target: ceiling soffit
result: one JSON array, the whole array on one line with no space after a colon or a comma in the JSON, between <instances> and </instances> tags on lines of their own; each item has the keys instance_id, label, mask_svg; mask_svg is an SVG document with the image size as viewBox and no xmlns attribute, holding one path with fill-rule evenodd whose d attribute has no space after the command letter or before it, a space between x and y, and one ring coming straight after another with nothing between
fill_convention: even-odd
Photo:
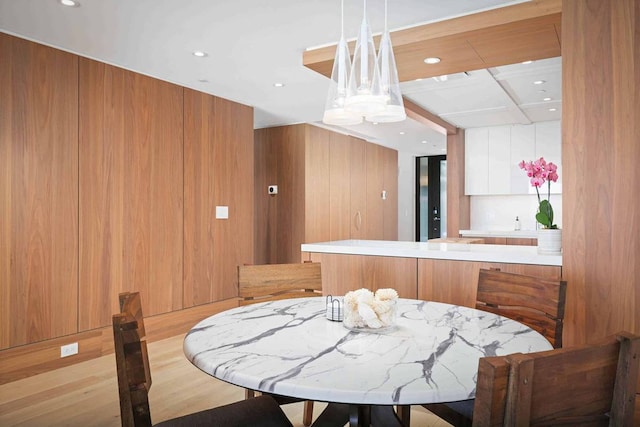
<instances>
[{"instance_id":1,"label":"ceiling soffit","mask_svg":"<svg viewBox=\"0 0 640 427\"><path fill-rule=\"evenodd\" d=\"M533 60L556 57L561 55L560 46L561 0L535 0L528 2L402 30L391 33L400 82L405 81L475 70ZM303 65L330 78L335 52L335 45L306 51L303 56ZM441 63L429 66L423 62L424 58L433 56L441 58ZM355 42L352 42L350 48L353 53Z\"/></svg>"}]
</instances>

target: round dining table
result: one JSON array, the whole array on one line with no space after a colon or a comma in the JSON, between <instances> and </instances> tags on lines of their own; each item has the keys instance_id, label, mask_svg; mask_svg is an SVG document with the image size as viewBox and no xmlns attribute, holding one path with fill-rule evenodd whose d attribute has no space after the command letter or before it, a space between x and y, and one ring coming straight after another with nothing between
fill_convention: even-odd
<instances>
[{"instance_id":1,"label":"round dining table","mask_svg":"<svg viewBox=\"0 0 640 427\"><path fill-rule=\"evenodd\" d=\"M395 326L381 330L354 330L327 318L327 300L323 297L280 300L247 305L225 311L202 320L189 331L184 340L184 354L195 366L215 378L249 389L307 400L353 405L407 405L465 400L475 397L478 360L482 357L551 350L552 346L542 335L525 325L514 320L472 308L422 300L398 299Z\"/></svg>"}]
</instances>

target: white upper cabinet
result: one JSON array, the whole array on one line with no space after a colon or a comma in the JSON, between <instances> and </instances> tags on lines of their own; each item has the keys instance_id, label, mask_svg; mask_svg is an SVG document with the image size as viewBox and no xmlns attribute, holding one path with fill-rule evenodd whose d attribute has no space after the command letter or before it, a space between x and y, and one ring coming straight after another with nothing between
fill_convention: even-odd
<instances>
[{"instance_id":1,"label":"white upper cabinet","mask_svg":"<svg viewBox=\"0 0 640 427\"><path fill-rule=\"evenodd\" d=\"M535 194L535 189L531 187L524 171L517 166L520 161L531 161L542 157L557 164L560 171L561 161L561 133L559 120L552 122L543 122L530 125L519 125L469 129L465 131L465 195L474 195ZM558 182L551 185L551 193L561 193L561 186ZM542 189L546 195L546 187Z\"/></svg>"},{"instance_id":2,"label":"white upper cabinet","mask_svg":"<svg viewBox=\"0 0 640 427\"><path fill-rule=\"evenodd\" d=\"M536 148L535 140L536 132L535 125L531 125L513 126L511 130L511 153L509 166L511 171L510 178L510 194L528 194L530 187L529 180L526 176L524 170L520 169L518 165L521 161L530 161L536 159L535 146Z\"/></svg>"},{"instance_id":3,"label":"white upper cabinet","mask_svg":"<svg viewBox=\"0 0 640 427\"><path fill-rule=\"evenodd\" d=\"M555 183L551 183L551 193L561 194L562 190L561 150L561 128L559 120L552 122L542 122L536 124L535 147L535 159L542 157L548 162L552 162L558 166L559 180ZM546 185L540 190L546 195L547 189ZM535 194L535 188L531 191Z\"/></svg>"},{"instance_id":4,"label":"white upper cabinet","mask_svg":"<svg viewBox=\"0 0 640 427\"><path fill-rule=\"evenodd\" d=\"M488 171L489 149L488 147L489 133L487 128L474 128L465 131L465 194L475 195L488 193Z\"/></svg>"},{"instance_id":5,"label":"white upper cabinet","mask_svg":"<svg viewBox=\"0 0 640 427\"><path fill-rule=\"evenodd\" d=\"M489 128L488 154L488 190L489 194L510 194L510 159L511 131L510 127L500 126L502 127L493 127Z\"/></svg>"}]
</instances>

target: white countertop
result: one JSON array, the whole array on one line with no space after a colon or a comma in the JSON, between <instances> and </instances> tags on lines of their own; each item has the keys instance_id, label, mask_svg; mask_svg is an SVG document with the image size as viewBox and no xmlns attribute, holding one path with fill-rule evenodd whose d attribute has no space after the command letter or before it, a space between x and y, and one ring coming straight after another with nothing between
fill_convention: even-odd
<instances>
[{"instance_id":1,"label":"white countertop","mask_svg":"<svg viewBox=\"0 0 640 427\"><path fill-rule=\"evenodd\" d=\"M478 361L479 357L548 350L553 348L543 336L517 321L479 310L435 302L402 299L398 301L396 327L377 333L350 331L342 323L326 320L325 297L280 300L243 306L214 315L195 325L185 337L183 349L188 359L204 372L229 383L255 390L310 400L356 404L403 405L452 401L473 398L475 394Z\"/></svg>"},{"instance_id":2,"label":"white countertop","mask_svg":"<svg viewBox=\"0 0 640 427\"><path fill-rule=\"evenodd\" d=\"M517 238L537 238L537 231L535 230L469 230L459 230L459 234L464 237L494 237Z\"/></svg>"},{"instance_id":3,"label":"white countertop","mask_svg":"<svg viewBox=\"0 0 640 427\"><path fill-rule=\"evenodd\" d=\"M301 248L302 252L328 253L418 258L469 261L507 263L558 266L562 266L562 255L538 255L536 246L504 245L441 243L394 241L364 240L343 240L327 242L302 244Z\"/></svg>"}]
</instances>

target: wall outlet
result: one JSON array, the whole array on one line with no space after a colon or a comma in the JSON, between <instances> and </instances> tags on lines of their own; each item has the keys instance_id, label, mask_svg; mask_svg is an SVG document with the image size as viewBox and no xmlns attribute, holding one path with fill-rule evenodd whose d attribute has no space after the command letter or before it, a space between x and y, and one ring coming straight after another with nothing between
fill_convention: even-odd
<instances>
[{"instance_id":1,"label":"wall outlet","mask_svg":"<svg viewBox=\"0 0 640 427\"><path fill-rule=\"evenodd\" d=\"M62 358L77 354L78 354L79 350L78 342L77 342L61 346L60 349L60 357Z\"/></svg>"}]
</instances>

